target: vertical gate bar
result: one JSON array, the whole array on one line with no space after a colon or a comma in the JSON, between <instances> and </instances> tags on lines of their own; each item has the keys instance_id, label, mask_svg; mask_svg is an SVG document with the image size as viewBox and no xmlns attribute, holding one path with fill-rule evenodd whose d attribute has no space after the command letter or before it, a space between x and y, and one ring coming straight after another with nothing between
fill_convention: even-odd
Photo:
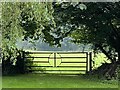
<instances>
[{"instance_id":1,"label":"vertical gate bar","mask_svg":"<svg viewBox=\"0 0 120 90\"><path fill-rule=\"evenodd\" d=\"M54 53L54 67L56 67L56 53Z\"/></svg>"},{"instance_id":2,"label":"vertical gate bar","mask_svg":"<svg viewBox=\"0 0 120 90\"><path fill-rule=\"evenodd\" d=\"M89 55L89 70L92 71L92 52L90 52Z\"/></svg>"},{"instance_id":3,"label":"vertical gate bar","mask_svg":"<svg viewBox=\"0 0 120 90\"><path fill-rule=\"evenodd\" d=\"M86 52L86 74L88 71L88 52Z\"/></svg>"}]
</instances>

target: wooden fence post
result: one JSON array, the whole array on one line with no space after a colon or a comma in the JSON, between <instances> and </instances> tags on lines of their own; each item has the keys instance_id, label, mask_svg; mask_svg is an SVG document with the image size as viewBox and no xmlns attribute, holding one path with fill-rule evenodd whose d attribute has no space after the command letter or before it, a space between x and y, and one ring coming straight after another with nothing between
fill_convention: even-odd
<instances>
[{"instance_id":1,"label":"wooden fence post","mask_svg":"<svg viewBox=\"0 0 120 90\"><path fill-rule=\"evenodd\" d=\"M86 53L86 73L88 73L88 55L89 55L87 51Z\"/></svg>"},{"instance_id":2,"label":"wooden fence post","mask_svg":"<svg viewBox=\"0 0 120 90\"><path fill-rule=\"evenodd\" d=\"M89 71L92 71L92 52L90 52L89 55Z\"/></svg>"},{"instance_id":3,"label":"wooden fence post","mask_svg":"<svg viewBox=\"0 0 120 90\"><path fill-rule=\"evenodd\" d=\"M56 67L56 53L54 53L54 67Z\"/></svg>"}]
</instances>

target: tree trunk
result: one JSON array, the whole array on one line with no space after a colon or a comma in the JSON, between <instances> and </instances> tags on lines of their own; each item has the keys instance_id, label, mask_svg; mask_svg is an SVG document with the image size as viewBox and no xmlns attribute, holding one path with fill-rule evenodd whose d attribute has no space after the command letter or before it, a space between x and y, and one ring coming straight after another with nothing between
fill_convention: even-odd
<instances>
[{"instance_id":1,"label":"tree trunk","mask_svg":"<svg viewBox=\"0 0 120 90\"><path fill-rule=\"evenodd\" d=\"M120 65L120 50L118 53L118 59L117 64Z\"/></svg>"},{"instance_id":2,"label":"tree trunk","mask_svg":"<svg viewBox=\"0 0 120 90\"><path fill-rule=\"evenodd\" d=\"M93 71L93 74L98 74L98 76L101 76L106 78L109 79L114 78L112 77L117 78L118 77L117 74L116 70L117 72L118 63L120 63L120 52L118 52L118 60L115 59L117 58L112 58L114 57L110 56L110 54L105 50L104 49L100 44L95 45L107 56L107 58L111 60L111 63L106 63L102 64L99 68L98 66L98 69ZM119 62L116 62L117 60Z\"/></svg>"}]
</instances>

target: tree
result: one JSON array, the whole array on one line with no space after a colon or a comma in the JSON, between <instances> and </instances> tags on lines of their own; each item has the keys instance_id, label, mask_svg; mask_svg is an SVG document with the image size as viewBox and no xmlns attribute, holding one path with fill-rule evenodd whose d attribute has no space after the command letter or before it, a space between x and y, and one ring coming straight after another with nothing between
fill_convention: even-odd
<instances>
[{"instance_id":1,"label":"tree","mask_svg":"<svg viewBox=\"0 0 120 90\"><path fill-rule=\"evenodd\" d=\"M70 36L74 39L72 41L75 43L82 43L89 44L93 45L94 50L98 51L99 50L103 52L108 58L115 67L119 64L120 64L120 2L116 2L92 3L94 2L88 3L80 3L82 2L72 3L63 2L59 4L57 3L53 3L54 10L54 14L55 20L58 26L57 27L56 32L54 32L57 36L56 40L58 40L57 42L63 39L65 37ZM118 59L116 59L116 54L115 56L116 51L118 55ZM59 15L57 14L59 11Z\"/></svg>"},{"instance_id":2,"label":"tree","mask_svg":"<svg viewBox=\"0 0 120 90\"><path fill-rule=\"evenodd\" d=\"M79 3L74 6L72 4L68 3L63 3L55 5L54 4L55 12L55 16L57 24L58 22L59 30L58 28L60 34L59 35L57 30L56 34L58 35L58 38L60 38L68 36L68 34L71 34L69 35L75 39L73 41L76 43L90 43L94 45L95 45L96 48L98 48L104 52L107 57L113 62L114 62L113 57L107 54L111 53L114 49L115 52L118 52L118 57L120 54L120 47L119 43L120 37L119 33L120 33L119 27L120 27L119 25L120 21L119 23L120 15L119 17L120 9L120 3L85 3L85 7L86 5L87 9L83 10L80 9L80 3ZM56 15L59 11L60 14L58 15ZM66 7L62 7L65 6L66 4Z\"/></svg>"},{"instance_id":3,"label":"tree","mask_svg":"<svg viewBox=\"0 0 120 90\"><path fill-rule=\"evenodd\" d=\"M54 24L52 16L53 9L52 8L52 4L50 3L44 2L40 3L32 2L5 2L1 4L2 9L1 20L0 27L1 25L2 39L2 62L3 60L2 64L4 70L3 70L6 74L10 72L9 71L10 67L16 63L18 59L16 59L20 56L21 59L22 55L19 50L18 50L16 46L16 42L19 40L30 40L28 39L34 40L39 39L39 37L47 38L49 37L53 38L50 35L46 36L47 34L48 33L46 28L49 26L53 26ZM52 43L49 39L48 42ZM45 40L47 39L42 39Z\"/></svg>"}]
</instances>

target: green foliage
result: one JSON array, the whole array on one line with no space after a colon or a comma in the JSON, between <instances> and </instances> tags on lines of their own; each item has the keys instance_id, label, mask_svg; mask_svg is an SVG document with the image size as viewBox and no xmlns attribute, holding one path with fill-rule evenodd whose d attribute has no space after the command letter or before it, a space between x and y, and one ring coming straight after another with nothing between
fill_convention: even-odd
<instances>
[{"instance_id":1,"label":"green foliage","mask_svg":"<svg viewBox=\"0 0 120 90\"><path fill-rule=\"evenodd\" d=\"M115 54L116 51L118 54L118 58L119 60L120 52L120 42L119 44L120 36L120 15L119 17L120 11L120 4L119 2L113 3L115 2L103 3L92 3L94 2L88 3L82 3L82 7L81 4L81 2L74 4L70 2L65 2L58 4L54 3L53 6L55 10L54 9L54 14L55 20L57 24L57 28L55 33L58 37L60 39L56 39L60 41L61 40L65 37L69 36L73 38L73 40L72 41L77 44L81 43L94 45L93 46L93 48L95 51L100 50L113 62L118 60L115 60L116 57ZM59 11L59 15L57 14ZM66 7L63 7L64 6Z\"/></svg>"},{"instance_id":2,"label":"green foliage","mask_svg":"<svg viewBox=\"0 0 120 90\"><path fill-rule=\"evenodd\" d=\"M44 3L46 2L40 3L35 2L33 3L22 3L22 6L20 7L21 9L21 16L19 22L20 20L20 24L21 26L24 30L24 39L28 39L28 37L35 40L38 40L40 36L43 37L45 37L44 34L48 33L44 31L44 29L47 30L49 29L47 28L51 26L49 25L54 26L53 21L52 13L53 11L51 5L51 3Z\"/></svg>"},{"instance_id":3,"label":"green foliage","mask_svg":"<svg viewBox=\"0 0 120 90\"><path fill-rule=\"evenodd\" d=\"M19 73L24 73L24 60L22 56L23 55L21 50L16 49L16 50L13 51L17 51L17 56L11 56L16 54L13 54L16 52L12 53L14 52L8 52L9 56L7 58L4 54L3 52L2 65L2 74L5 75L13 75Z\"/></svg>"},{"instance_id":4,"label":"green foliage","mask_svg":"<svg viewBox=\"0 0 120 90\"><path fill-rule=\"evenodd\" d=\"M92 61L93 59L94 64L93 65L93 69L97 69L99 67L104 63L111 63L109 59L108 61L108 59L103 53L99 53L95 55L94 54Z\"/></svg>"},{"instance_id":5,"label":"green foliage","mask_svg":"<svg viewBox=\"0 0 120 90\"><path fill-rule=\"evenodd\" d=\"M22 34L21 29L18 24L18 19L17 19L19 15L18 3L14 4L15 3L2 3L2 11L1 18L2 22L1 26L2 30L1 28L2 32L2 51L5 58L9 57L11 53L12 58L13 57L16 57L17 56L15 44L17 39L19 38L17 37L21 37Z\"/></svg>"},{"instance_id":6,"label":"green foliage","mask_svg":"<svg viewBox=\"0 0 120 90\"><path fill-rule=\"evenodd\" d=\"M0 23L2 35L2 55L3 53L2 58L3 61L7 61L11 62L11 65L15 65L17 61L17 58L19 55L17 48L16 43L18 40L30 40L28 39L34 40L38 40L40 36L41 37L45 38L42 40L46 41L46 40L51 43L53 43L50 41L53 41L51 36L48 32L49 30L50 32L49 27L54 27L54 21L52 16L53 10L52 5L51 3L43 2L39 3L35 2L3 2L2 4L1 2L2 11L1 18L1 22L3 23Z\"/></svg>"},{"instance_id":7,"label":"green foliage","mask_svg":"<svg viewBox=\"0 0 120 90\"><path fill-rule=\"evenodd\" d=\"M53 21L52 12L53 12L52 8L51 3L44 3L46 2L41 3L31 2L27 3L13 2L4 2L6 3L2 3L2 13L1 17L2 23L1 25L2 29L2 45L3 49L2 50L7 53L9 51L5 51L11 49L9 48L14 48L16 46L15 44L17 40L21 39L25 40L24 39L32 38L30 39L39 39L40 35L42 37L46 37L45 35L48 33L46 28L50 26L55 25L54 23L53 25ZM49 33L48 36L49 38Z\"/></svg>"}]
</instances>

